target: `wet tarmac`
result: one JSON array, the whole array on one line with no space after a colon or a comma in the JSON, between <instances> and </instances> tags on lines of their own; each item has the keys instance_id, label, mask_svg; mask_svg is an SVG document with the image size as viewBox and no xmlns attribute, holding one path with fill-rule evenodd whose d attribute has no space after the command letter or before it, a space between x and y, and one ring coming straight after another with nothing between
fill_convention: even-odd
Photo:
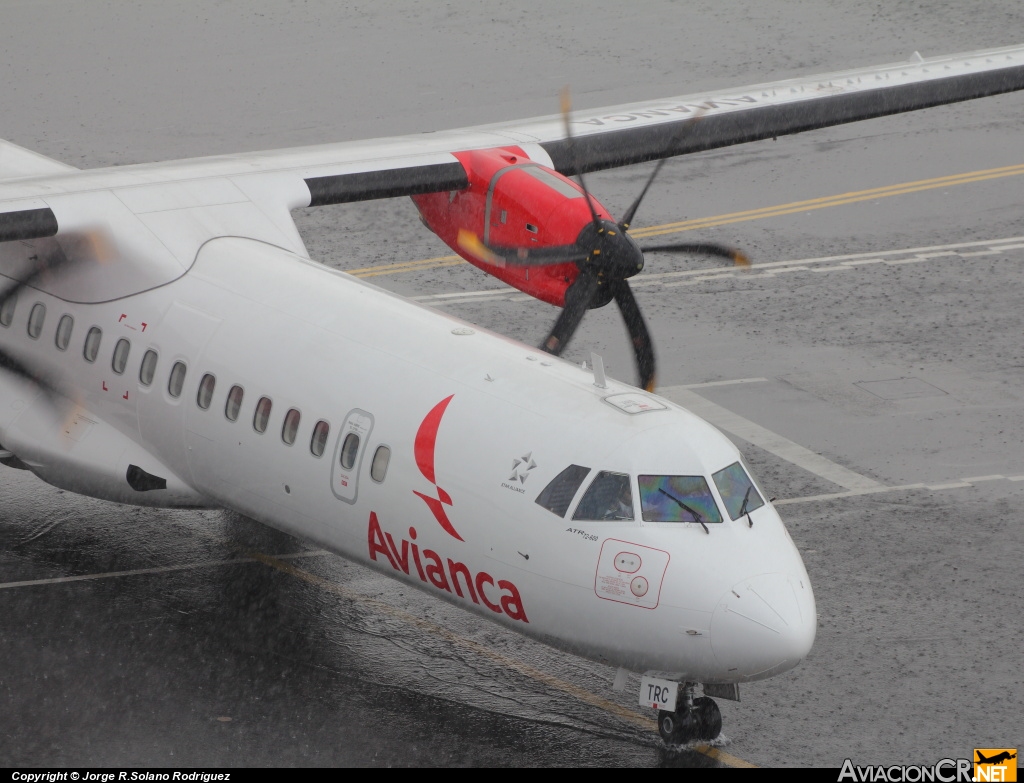
<instances>
[{"instance_id":1,"label":"wet tarmac","mask_svg":"<svg viewBox=\"0 0 1024 783\"><path fill-rule=\"evenodd\" d=\"M734 243L754 256L750 274L700 273L685 259L652 256L635 290L658 346L661 393L692 407L733 436L778 506L806 561L818 601L819 635L809 659L788 674L744 687L742 703L721 702L725 732L717 748L668 751L656 737L651 714L635 707L636 675L624 693L611 690L614 670L552 650L226 511L176 512L127 508L62 493L25 473L0 467L0 760L8 765L416 765L839 766L847 756L859 764L920 764L1022 742L1016 707L1024 698L1019 631L1024 589L1016 574L1024 552L1024 355L1019 304L1024 273L1024 175L978 175L926 186L926 180L1019 165L1024 98L1013 95L703 154L668 165L636 221L648 227L912 182L898 195L849 196L824 209L806 204L684 235ZM451 9L380 4L353 7L228 4L200 12L126 11L108 24L114 4L83 14L74 4L6 4L0 136L82 166L308 143L466 124L552 111L560 84L572 82L579 106L591 106L897 59L895 53L934 54L1024 42L1019 4L904 3L870 13L818 0L804 3L714 3L682 13L671 4L651 3L624 19L618 6ZM343 269L359 269L448 255L404 200L304 211L296 216L312 256ZM429 265L371 280L411 297L497 289L495 297L449 297L445 311L532 344L556 317L554 308L506 294L476 269ZM578 362L598 351L614 377L632 378L632 358L616 311L590 312L566 356ZM642 187L647 168L592 175L587 183L615 213ZM609 57L564 44L613 27L620 37ZM329 46L331 30L344 30L351 47ZM305 45L318 58L292 56Z\"/></svg>"}]
</instances>

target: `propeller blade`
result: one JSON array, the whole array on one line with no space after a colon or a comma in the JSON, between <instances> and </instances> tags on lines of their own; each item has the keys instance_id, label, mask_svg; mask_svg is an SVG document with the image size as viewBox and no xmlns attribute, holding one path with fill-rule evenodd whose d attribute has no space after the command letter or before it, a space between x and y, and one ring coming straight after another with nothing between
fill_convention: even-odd
<instances>
[{"instance_id":1,"label":"propeller blade","mask_svg":"<svg viewBox=\"0 0 1024 783\"><path fill-rule=\"evenodd\" d=\"M588 189L585 183L578 158L576 154L575 141L570 128L571 100L569 87L565 86L562 90L560 96L561 111L568 150L572 159L573 166L577 173L577 178L582 189L592 217L593 225L600 231L601 224Z\"/></svg>"},{"instance_id":2,"label":"propeller blade","mask_svg":"<svg viewBox=\"0 0 1024 783\"><path fill-rule=\"evenodd\" d=\"M43 392L52 404L56 405L59 393L55 387L30 369L23 363L0 348L0 372L6 372L37 385Z\"/></svg>"},{"instance_id":3,"label":"propeller blade","mask_svg":"<svg viewBox=\"0 0 1024 783\"><path fill-rule=\"evenodd\" d=\"M43 276L53 273L69 263L68 257L64 255L57 255L40 264L28 275L7 288L0 295L0 311L25 288L30 287ZM35 373L19 360L15 358L0 348L0 371L5 371L38 385L52 402L56 402L56 398L59 393L55 387Z\"/></svg>"},{"instance_id":4,"label":"propeller blade","mask_svg":"<svg viewBox=\"0 0 1024 783\"><path fill-rule=\"evenodd\" d=\"M645 196L667 160L667 157L662 157L658 162L640 193L627 210L619 224L623 231L627 231L631 224L636 212ZM694 115L680 127L679 131L674 135L665 149L666 154L671 152L704 114L706 110L702 108L698 108Z\"/></svg>"},{"instance_id":5,"label":"propeller blade","mask_svg":"<svg viewBox=\"0 0 1024 783\"><path fill-rule=\"evenodd\" d=\"M585 313L599 293L599 281L596 275L584 271L579 274L574 282L566 289L564 306L549 335L541 345L541 349L556 356L561 354L578 327Z\"/></svg>"},{"instance_id":6,"label":"propeller blade","mask_svg":"<svg viewBox=\"0 0 1024 783\"><path fill-rule=\"evenodd\" d=\"M614 298L619 308L633 344L640 387L649 392L654 392L656 368L653 344L647 326L630 287L626 280L615 283L613 291Z\"/></svg>"},{"instance_id":7,"label":"propeller blade","mask_svg":"<svg viewBox=\"0 0 1024 783\"><path fill-rule=\"evenodd\" d=\"M56 254L50 258L38 264L32 272L21 280L17 280L0 294L0 310L11 299L16 297L24 288L30 287L43 276L57 272L60 268L70 263L70 259L65 254Z\"/></svg>"},{"instance_id":8,"label":"propeller blade","mask_svg":"<svg viewBox=\"0 0 1024 783\"><path fill-rule=\"evenodd\" d=\"M518 247L490 246L483 243L476 234L462 228L458 235L457 241L460 247L483 262L499 267L512 266L544 266L562 263L572 263L586 260L589 256L589 252L575 244L556 246Z\"/></svg>"},{"instance_id":9,"label":"propeller blade","mask_svg":"<svg viewBox=\"0 0 1024 783\"><path fill-rule=\"evenodd\" d=\"M723 258L732 261L736 266L750 267L750 259L741 251L731 247L714 243L670 243L640 248L644 253L653 252L664 252L697 254Z\"/></svg>"},{"instance_id":10,"label":"propeller blade","mask_svg":"<svg viewBox=\"0 0 1024 783\"><path fill-rule=\"evenodd\" d=\"M505 259L493 252L480 240L479 236L472 232L465 229L460 229L457 236L457 245L468 253L479 260L492 265L500 267L505 267Z\"/></svg>"},{"instance_id":11,"label":"propeller blade","mask_svg":"<svg viewBox=\"0 0 1024 783\"><path fill-rule=\"evenodd\" d=\"M668 158L662 158L658 162L640 193L634 201L629 207L619 223L620 227L623 231L628 231L637 210L653 182L660 172L665 163Z\"/></svg>"}]
</instances>

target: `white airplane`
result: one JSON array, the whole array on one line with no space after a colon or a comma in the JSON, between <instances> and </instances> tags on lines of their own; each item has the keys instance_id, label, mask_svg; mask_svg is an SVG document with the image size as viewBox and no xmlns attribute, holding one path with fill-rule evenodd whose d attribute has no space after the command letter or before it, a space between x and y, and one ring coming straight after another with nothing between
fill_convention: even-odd
<instances>
[{"instance_id":1,"label":"white airplane","mask_svg":"<svg viewBox=\"0 0 1024 783\"><path fill-rule=\"evenodd\" d=\"M627 281L643 264L643 253L626 234L641 199L619 220L567 176L1024 88L1024 46L857 70L709 94L417 136L81 171L7 143L0 144L0 461L66 490L122 503L167 507L224 507L286 531L563 650L643 675L639 703L658 710L660 735L669 743L714 739L722 718L712 696L738 698L738 685L788 671L807 655L816 634L815 604L806 569L780 518L731 441L698 417L652 393L655 353ZM295 208L402 195L413 196L427 225L472 263L563 310L541 350L492 334L311 261L289 213ZM588 309L616 299L636 347L641 389L555 358ZM743 258L718 245L671 245L670 250Z\"/></svg>"}]
</instances>

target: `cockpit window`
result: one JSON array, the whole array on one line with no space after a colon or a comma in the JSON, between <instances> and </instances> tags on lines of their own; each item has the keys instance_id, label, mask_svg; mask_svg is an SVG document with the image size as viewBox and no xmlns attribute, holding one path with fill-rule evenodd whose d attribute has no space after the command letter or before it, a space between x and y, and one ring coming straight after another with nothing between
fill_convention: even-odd
<instances>
[{"instance_id":1,"label":"cockpit window","mask_svg":"<svg viewBox=\"0 0 1024 783\"><path fill-rule=\"evenodd\" d=\"M713 479L717 487L731 519L735 520L745 514L764 505L763 500L746 472L738 461L728 467L713 474Z\"/></svg>"},{"instance_id":2,"label":"cockpit window","mask_svg":"<svg viewBox=\"0 0 1024 783\"><path fill-rule=\"evenodd\" d=\"M560 517L564 517L578 489L590 471L590 468L573 464L564 469L543 489L535 502Z\"/></svg>"},{"instance_id":3,"label":"cockpit window","mask_svg":"<svg viewBox=\"0 0 1024 783\"><path fill-rule=\"evenodd\" d=\"M678 522L719 523L723 521L719 510L706 480L703 476L660 476L640 475L639 480L640 496L643 522Z\"/></svg>"},{"instance_id":4,"label":"cockpit window","mask_svg":"<svg viewBox=\"0 0 1024 783\"><path fill-rule=\"evenodd\" d=\"M634 515L630 477L623 474L601 471L588 488L573 517L574 520L634 520Z\"/></svg>"}]
</instances>

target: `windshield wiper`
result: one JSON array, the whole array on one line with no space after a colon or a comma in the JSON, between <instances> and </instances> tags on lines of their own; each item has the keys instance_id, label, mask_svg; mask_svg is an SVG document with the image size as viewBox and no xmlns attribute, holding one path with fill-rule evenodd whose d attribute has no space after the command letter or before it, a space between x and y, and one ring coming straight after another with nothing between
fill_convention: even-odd
<instances>
[{"instance_id":1,"label":"windshield wiper","mask_svg":"<svg viewBox=\"0 0 1024 783\"><path fill-rule=\"evenodd\" d=\"M741 516L745 513L747 517L749 527L752 527L752 520L749 511L747 510L747 506L753 486L751 483L746 492L739 513Z\"/></svg>"},{"instance_id":2,"label":"windshield wiper","mask_svg":"<svg viewBox=\"0 0 1024 783\"><path fill-rule=\"evenodd\" d=\"M700 524L707 534L710 534L710 530L704 522L700 514L688 505L673 495L662 488L658 488L660 492L668 497L693 516L695 521L696 521Z\"/></svg>"}]
</instances>

